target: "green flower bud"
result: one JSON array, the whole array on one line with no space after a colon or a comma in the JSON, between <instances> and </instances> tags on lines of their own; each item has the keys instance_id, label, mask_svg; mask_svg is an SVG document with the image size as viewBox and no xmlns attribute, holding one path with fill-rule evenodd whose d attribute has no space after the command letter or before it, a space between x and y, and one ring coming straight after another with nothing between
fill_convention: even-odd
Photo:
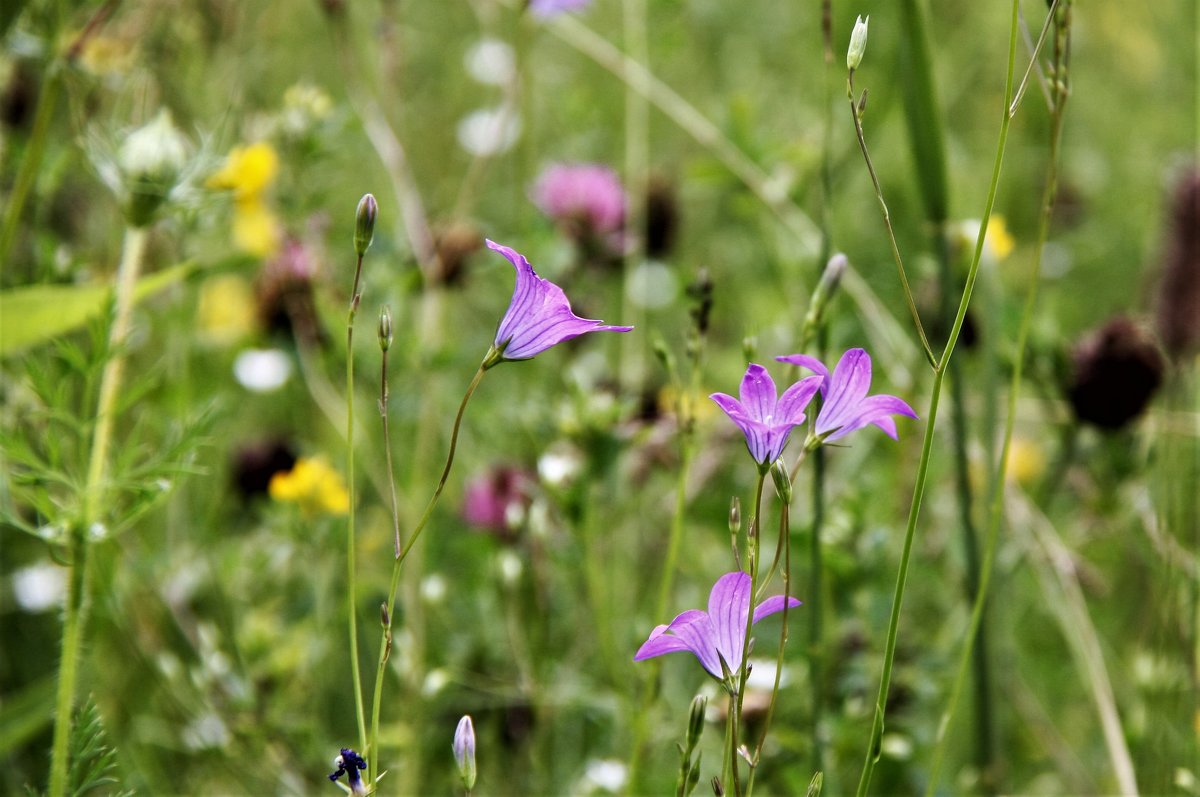
<instances>
[{"instance_id":1,"label":"green flower bud","mask_svg":"<svg viewBox=\"0 0 1200 797\"><path fill-rule=\"evenodd\" d=\"M389 308L385 306L381 309L378 327L378 332L379 344L382 351L386 352L389 350L393 340L392 321Z\"/></svg>"},{"instance_id":2,"label":"green flower bud","mask_svg":"<svg viewBox=\"0 0 1200 797\"><path fill-rule=\"evenodd\" d=\"M376 200L372 194L366 193L361 199L357 206L354 239L355 250L358 256L363 256L371 245L378 209Z\"/></svg>"},{"instance_id":3,"label":"green flower bud","mask_svg":"<svg viewBox=\"0 0 1200 797\"><path fill-rule=\"evenodd\" d=\"M858 15L852 32L847 53L847 69L852 72L857 69L861 62L864 54L867 41L869 16L865 19Z\"/></svg>"},{"instance_id":4,"label":"green flower bud","mask_svg":"<svg viewBox=\"0 0 1200 797\"><path fill-rule=\"evenodd\" d=\"M707 697L703 695L696 695L691 703L687 736L687 744L689 751L694 750L700 740L703 730L707 705Z\"/></svg>"},{"instance_id":5,"label":"green flower bud","mask_svg":"<svg viewBox=\"0 0 1200 797\"><path fill-rule=\"evenodd\" d=\"M780 499L786 504L790 504L792 497L792 486L790 477L787 468L782 459L777 459L771 468L771 475L775 486L776 492Z\"/></svg>"}]
</instances>

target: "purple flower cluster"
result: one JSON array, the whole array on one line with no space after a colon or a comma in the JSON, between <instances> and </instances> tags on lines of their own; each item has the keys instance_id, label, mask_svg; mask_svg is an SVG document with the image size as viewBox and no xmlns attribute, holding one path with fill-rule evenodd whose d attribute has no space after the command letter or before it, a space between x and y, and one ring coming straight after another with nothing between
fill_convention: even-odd
<instances>
[{"instance_id":1,"label":"purple flower cluster","mask_svg":"<svg viewBox=\"0 0 1200 797\"><path fill-rule=\"evenodd\" d=\"M808 444L813 446L841 438L867 425L876 425L893 438L897 439L897 428L891 416L896 414L916 418L916 414L905 401L890 395L867 395L871 381L871 359L863 349L856 348L846 351L832 373L818 358L800 354L777 357L777 360L806 368L817 374L798 381L777 398L776 385L764 367L757 364L750 364L742 381L739 400L724 393L715 393L710 396L726 413L744 434L751 456L762 469L768 468L781 456L793 428L806 420L805 410L818 391L824 400Z\"/></svg>"}]
</instances>

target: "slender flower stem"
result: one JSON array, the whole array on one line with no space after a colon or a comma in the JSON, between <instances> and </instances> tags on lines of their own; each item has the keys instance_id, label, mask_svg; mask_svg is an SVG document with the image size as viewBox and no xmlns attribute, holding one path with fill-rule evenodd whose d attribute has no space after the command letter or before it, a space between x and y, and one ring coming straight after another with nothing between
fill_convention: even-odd
<instances>
[{"instance_id":1,"label":"slender flower stem","mask_svg":"<svg viewBox=\"0 0 1200 797\"><path fill-rule=\"evenodd\" d=\"M1056 41L1055 78L1052 94L1051 123L1047 176L1042 199L1042 208L1028 281L1028 289L1017 337L1015 357L1007 401L1007 414L1000 457L990 499L990 511L984 555L977 581L970 624L961 649L957 674L944 712L940 722L926 795L932 797L936 788L945 751L947 732L953 719L966 677L967 662L973 645L983 641L984 616L1000 526L1003 516L1003 496L1023 369L1024 358L1041 276L1042 255L1057 194L1058 166L1064 108L1068 93L1064 75L1059 74L1065 67L1067 49L1064 41L1070 12L1068 3L1062 37ZM1048 11L1047 26L1056 18L1057 2ZM1038 46L1046 39L1044 30Z\"/></svg>"},{"instance_id":2,"label":"slender flower stem","mask_svg":"<svg viewBox=\"0 0 1200 797\"><path fill-rule=\"evenodd\" d=\"M479 385L488 367L492 354L489 350L489 355L480 366L468 386L460 403L454 420L447 459L437 485L423 513L404 544L395 557L384 615L387 619L381 641L372 703L371 740L370 749L374 760L378 760L379 754L376 746L385 669L390 653L392 639L391 626L394 621L395 600L403 564L428 522L440 498L452 467L456 452L459 433L467 404ZM368 774L374 770L369 767Z\"/></svg>"},{"instance_id":3,"label":"slender flower stem","mask_svg":"<svg viewBox=\"0 0 1200 797\"><path fill-rule=\"evenodd\" d=\"M360 751L368 751L361 674L358 651L356 569L356 497L355 492L354 373L353 338L355 317L361 300L360 285L363 255L359 253L356 258L356 268L347 323L346 367L347 443L347 481L349 497L347 532L347 588L349 645ZM375 759L374 751L369 751L368 762Z\"/></svg>"},{"instance_id":4,"label":"slender flower stem","mask_svg":"<svg viewBox=\"0 0 1200 797\"><path fill-rule=\"evenodd\" d=\"M884 725L884 716L894 661L900 615L906 584L913 541L929 468L936 420L947 364L952 356L959 337L978 274L986 229L995 201L1012 114L1009 110L1013 96L1019 1L1014 0L1011 15L1004 104L998 143L986 202L971 264L961 300L948 340L935 367L925 435L906 527L905 538L889 622L879 691L863 769L856 793L860 797L865 797L878 756Z\"/></svg>"},{"instance_id":5,"label":"slender flower stem","mask_svg":"<svg viewBox=\"0 0 1200 797\"><path fill-rule=\"evenodd\" d=\"M868 150L863 130L860 111L854 98L853 75L851 70L847 80L847 95L857 139L879 203L904 295L924 352L930 365L936 367L936 359L928 340L910 288L890 217L890 213L882 193L881 187Z\"/></svg>"},{"instance_id":6,"label":"slender flower stem","mask_svg":"<svg viewBox=\"0 0 1200 797\"><path fill-rule=\"evenodd\" d=\"M789 600L791 596L790 583L790 504L785 502L781 504L779 532L780 538L784 541L783 594L782 624L776 661L776 666L771 694L761 734L753 754L746 792L747 797L752 794L754 782L761 756L772 721L779 690L784 663L785 648L788 636Z\"/></svg>"},{"instance_id":7,"label":"slender flower stem","mask_svg":"<svg viewBox=\"0 0 1200 797\"><path fill-rule=\"evenodd\" d=\"M809 619L809 655L811 696L810 719L812 754L812 769L816 772L824 770L821 720L823 703L823 666L822 593L823 571L822 532L825 516L825 453L821 448L814 452L812 484L813 515L810 542L810 573L809 594L813 596L808 609Z\"/></svg>"},{"instance_id":8,"label":"slender flower stem","mask_svg":"<svg viewBox=\"0 0 1200 797\"><path fill-rule=\"evenodd\" d=\"M391 495L391 508L394 531L394 545L395 557L399 557L401 548L398 506L390 441L388 414L389 391L387 370L388 360L388 349L381 351L381 393L379 407L381 418L388 482ZM380 697L383 669L390 655L392 643L392 626L391 607L387 606L382 614L383 635L380 668L376 675L369 744L368 762L378 760L378 741Z\"/></svg>"},{"instance_id":9,"label":"slender flower stem","mask_svg":"<svg viewBox=\"0 0 1200 797\"><path fill-rule=\"evenodd\" d=\"M756 486L754 502L754 512L747 530L747 555L751 578L750 597L742 649L742 659L739 671L733 675L737 678L737 689L735 699L731 699L731 713L735 713L734 728L734 736L730 752L730 760L733 794L739 797L742 793L738 772L737 757L737 736L740 731L742 708L749 671L749 651L755 602L758 584L761 532L762 500L768 469L760 467Z\"/></svg>"},{"instance_id":10,"label":"slender flower stem","mask_svg":"<svg viewBox=\"0 0 1200 797\"><path fill-rule=\"evenodd\" d=\"M106 471L118 396L124 372L124 356L122 350L130 330L135 287L144 255L147 233L145 227L126 227L121 260L116 275L114 319L110 328L107 349L108 358L102 373L80 523L70 531L71 560L67 599L64 610L63 632L50 772L49 794L53 797L62 797L67 791L69 739L82 638L86 623L86 613L90 581L88 563L92 526L101 520L101 505L105 487Z\"/></svg>"}]
</instances>

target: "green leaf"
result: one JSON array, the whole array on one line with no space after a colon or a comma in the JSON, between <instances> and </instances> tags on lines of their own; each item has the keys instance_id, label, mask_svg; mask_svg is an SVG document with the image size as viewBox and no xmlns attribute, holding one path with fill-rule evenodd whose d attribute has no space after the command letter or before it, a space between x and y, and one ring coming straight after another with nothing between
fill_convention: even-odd
<instances>
[{"instance_id":1,"label":"green leaf","mask_svg":"<svg viewBox=\"0 0 1200 797\"><path fill-rule=\"evenodd\" d=\"M5 698L0 716L0 756L5 756L30 740L49 725L53 716L57 676L52 675L30 684L20 691Z\"/></svg>"},{"instance_id":2,"label":"green leaf","mask_svg":"<svg viewBox=\"0 0 1200 797\"><path fill-rule=\"evenodd\" d=\"M36 285L0 292L0 358L46 342L81 327L104 311L111 292L111 286L103 284L89 285ZM186 278L197 268L198 263L184 262L142 278L135 287L135 301L139 301Z\"/></svg>"}]
</instances>

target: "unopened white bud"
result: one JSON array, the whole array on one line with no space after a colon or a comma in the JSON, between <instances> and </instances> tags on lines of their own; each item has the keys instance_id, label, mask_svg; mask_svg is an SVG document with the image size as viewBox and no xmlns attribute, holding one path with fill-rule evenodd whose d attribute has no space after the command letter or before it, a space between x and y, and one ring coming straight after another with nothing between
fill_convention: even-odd
<instances>
[{"instance_id":1,"label":"unopened white bud","mask_svg":"<svg viewBox=\"0 0 1200 797\"><path fill-rule=\"evenodd\" d=\"M865 19L858 15L852 32L847 53L847 66L850 71L856 70L860 64L864 55L867 41L869 16Z\"/></svg>"}]
</instances>

